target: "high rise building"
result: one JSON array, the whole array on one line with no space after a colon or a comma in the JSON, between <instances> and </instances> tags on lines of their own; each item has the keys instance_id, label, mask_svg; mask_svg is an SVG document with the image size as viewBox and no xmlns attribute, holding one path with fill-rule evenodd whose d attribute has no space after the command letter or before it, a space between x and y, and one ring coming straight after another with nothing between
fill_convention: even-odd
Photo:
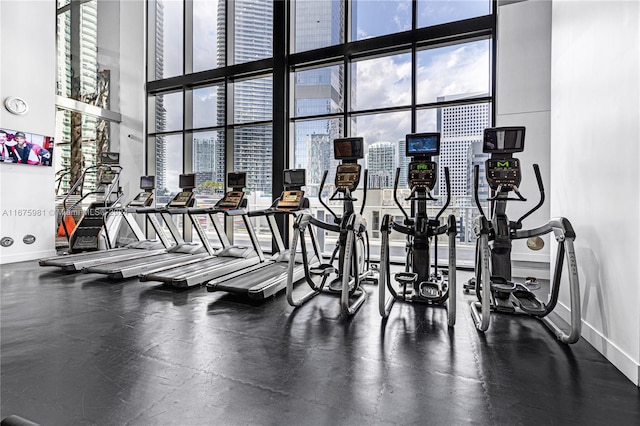
<instances>
[{"instance_id":1,"label":"high rise building","mask_svg":"<svg viewBox=\"0 0 640 426\"><path fill-rule=\"evenodd\" d=\"M196 175L196 187L207 181L215 182L215 179L218 165L216 162L216 145L217 141L215 137L203 138L193 138L193 169Z\"/></svg>"},{"instance_id":2,"label":"high rise building","mask_svg":"<svg viewBox=\"0 0 640 426\"><path fill-rule=\"evenodd\" d=\"M441 108L438 112L438 128L441 133L441 146L439 160L439 185L440 193L446 193L444 174L444 168L449 166L452 196L465 197L472 197L473 187L469 187L470 176L472 180L473 168L468 168L468 157L471 144L481 144L484 129L489 126L489 104L483 103ZM470 95L458 95L438 97L439 102L463 99L468 97L482 95L478 94Z\"/></svg>"},{"instance_id":3,"label":"high rise building","mask_svg":"<svg viewBox=\"0 0 640 426\"><path fill-rule=\"evenodd\" d=\"M400 173L398 183L398 188L405 188L408 184L408 165L411 160L411 158L406 155L406 139L402 139L398 141L398 160L397 165L400 169Z\"/></svg>"},{"instance_id":4,"label":"high rise building","mask_svg":"<svg viewBox=\"0 0 640 426\"><path fill-rule=\"evenodd\" d=\"M237 0L233 2L220 2L220 7L233 7L235 31L234 40L233 62L237 64L273 56L272 37L273 15L273 0ZM271 125L237 126L234 131L234 171L247 171L248 189L260 191L270 191L272 184L272 150L273 138ZM272 92L273 82L271 77L241 81L233 84L234 102L233 120L234 124L268 121L272 118L273 97ZM218 13L218 40L225 40L224 14ZM224 96L219 96L219 117L224 117ZM223 148L218 148L219 158L225 158ZM224 65L224 55L219 54L219 65ZM217 179L225 178L218 174Z\"/></svg>"},{"instance_id":5,"label":"high rise building","mask_svg":"<svg viewBox=\"0 0 640 426\"><path fill-rule=\"evenodd\" d=\"M155 60L154 64L156 76L162 76L164 67L164 7L163 0L157 0L155 10ZM159 191L167 190L166 186L167 182L166 178L167 166L166 156L167 154L166 140L164 136L158 136L155 143L156 179L156 186ZM166 110L164 106L164 96L155 96L155 118L157 130L164 130L166 126Z\"/></svg>"},{"instance_id":6,"label":"high rise building","mask_svg":"<svg viewBox=\"0 0 640 426\"><path fill-rule=\"evenodd\" d=\"M376 142L369 146L367 155L368 183L369 188L374 189L386 188L393 187L394 183L396 166L396 147L390 142Z\"/></svg>"},{"instance_id":7,"label":"high rise building","mask_svg":"<svg viewBox=\"0 0 640 426\"><path fill-rule=\"evenodd\" d=\"M482 152L483 130L489 126L490 108L489 104L481 103L441 108L438 112L438 129L441 133L441 146L439 160L439 167L438 190L440 194L446 194L445 167L449 168L450 176L452 201L451 206L460 209L459 220L459 239L468 242L473 241L474 237L471 229L473 218L477 213L473 196L473 166L477 164L484 170L484 161L489 157ZM447 101L479 96L484 94L467 94L438 97L438 101ZM480 179L479 194L488 194L488 187L485 179Z\"/></svg>"}]
</instances>

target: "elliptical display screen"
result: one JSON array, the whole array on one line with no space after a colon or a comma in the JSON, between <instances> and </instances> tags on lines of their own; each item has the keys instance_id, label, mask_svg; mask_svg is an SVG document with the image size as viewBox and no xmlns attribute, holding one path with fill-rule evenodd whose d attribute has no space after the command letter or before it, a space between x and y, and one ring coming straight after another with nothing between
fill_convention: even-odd
<instances>
[{"instance_id":1,"label":"elliptical display screen","mask_svg":"<svg viewBox=\"0 0 640 426\"><path fill-rule=\"evenodd\" d=\"M524 148L525 127L502 127L498 128L488 128L484 130L483 153L489 153L505 154L521 152L525 149Z\"/></svg>"},{"instance_id":2,"label":"elliptical display screen","mask_svg":"<svg viewBox=\"0 0 640 426\"><path fill-rule=\"evenodd\" d=\"M336 160L355 160L364 158L363 149L364 141L362 137L353 137L349 138L335 139L334 142L334 155Z\"/></svg>"},{"instance_id":3,"label":"elliptical display screen","mask_svg":"<svg viewBox=\"0 0 640 426\"><path fill-rule=\"evenodd\" d=\"M246 188L246 172L229 172L227 176L227 186L233 188Z\"/></svg>"},{"instance_id":4,"label":"elliptical display screen","mask_svg":"<svg viewBox=\"0 0 640 426\"><path fill-rule=\"evenodd\" d=\"M306 185L306 174L305 169L290 169L288 170L284 170L283 175L283 183L285 187L300 187Z\"/></svg>"},{"instance_id":5,"label":"elliptical display screen","mask_svg":"<svg viewBox=\"0 0 640 426\"><path fill-rule=\"evenodd\" d=\"M144 190L148 190L156 188L155 187L155 177L153 176L141 176L140 181L140 188Z\"/></svg>"},{"instance_id":6,"label":"elliptical display screen","mask_svg":"<svg viewBox=\"0 0 640 426\"><path fill-rule=\"evenodd\" d=\"M181 174L179 177L179 187L183 189L191 189L195 188L196 184L196 175L194 174Z\"/></svg>"},{"instance_id":7,"label":"elliptical display screen","mask_svg":"<svg viewBox=\"0 0 640 426\"><path fill-rule=\"evenodd\" d=\"M415 134L410 134L406 135L406 155L410 157L421 156L435 156L439 155L440 143L440 133L419 133Z\"/></svg>"}]
</instances>

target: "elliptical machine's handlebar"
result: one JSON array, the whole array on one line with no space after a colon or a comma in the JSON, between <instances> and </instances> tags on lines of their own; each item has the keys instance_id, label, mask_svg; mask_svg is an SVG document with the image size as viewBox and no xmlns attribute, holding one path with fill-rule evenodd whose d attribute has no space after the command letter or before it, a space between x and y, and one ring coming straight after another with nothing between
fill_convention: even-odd
<instances>
[{"instance_id":1,"label":"elliptical machine's handlebar","mask_svg":"<svg viewBox=\"0 0 640 426\"><path fill-rule=\"evenodd\" d=\"M363 212L366 204L366 200L368 185L368 169L364 168L364 175L363 194L363 198L360 210L360 215L363 215Z\"/></svg>"},{"instance_id":2,"label":"elliptical machine's handlebar","mask_svg":"<svg viewBox=\"0 0 640 426\"><path fill-rule=\"evenodd\" d=\"M445 166L444 170L445 174L445 183L447 191L447 197L445 203L435 217L436 220L440 220L439 219L442 214L446 209L450 203L451 199L451 194L450 177L449 168Z\"/></svg>"},{"instance_id":3,"label":"elliptical machine's handlebar","mask_svg":"<svg viewBox=\"0 0 640 426\"><path fill-rule=\"evenodd\" d=\"M522 221L542 206L545 200L545 194L544 187L540 171L538 164L533 164L533 167L537 182L540 195L540 199L537 205L535 206L516 221L516 227L519 228L522 226Z\"/></svg>"},{"instance_id":4,"label":"elliptical machine's handlebar","mask_svg":"<svg viewBox=\"0 0 640 426\"><path fill-rule=\"evenodd\" d=\"M339 221L338 217L334 211L322 200L322 194L328 173L328 170L325 170L322 177L319 189L318 198L320 202L326 210L334 216L334 221L337 222Z\"/></svg>"},{"instance_id":5,"label":"elliptical machine's handlebar","mask_svg":"<svg viewBox=\"0 0 640 426\"><path fill-rule=\"evenodd\" d=\"M477 207L481 215L486 217L483 209L480 202L479 197L478 190L479 192L479 165L476 164L474 167L474 199Z\"/></svg>"},{"instance_id":6,"label":"elliptical machine's handlebar","mask_svg":"<svg viewBox=\"0 0 640 426\"><path fill-rule=\"evenodd\" d=\"M409 222L409 218L406 212L399 201L397 197L397 192L399 179L401 171L401 168L397 168L396 171L395 179L394 184L394 190L393 194L394 200L396 204L399 208L405 217L405 224Z\"/></svg>"}]
</instances>

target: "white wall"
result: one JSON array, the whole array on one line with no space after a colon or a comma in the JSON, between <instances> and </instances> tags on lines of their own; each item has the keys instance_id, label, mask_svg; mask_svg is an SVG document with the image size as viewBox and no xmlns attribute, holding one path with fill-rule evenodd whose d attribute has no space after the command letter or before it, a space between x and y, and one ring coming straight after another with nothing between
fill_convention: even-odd
<instances>
[{"instance_id":1,"label":"white wall","mask_svg":"<svg viewBox=\"0 0 640 426\"><path fill-rule=\"evenodd\" d=\"M638 282L640 257L639 156L638 139L640 135L640 3L624 1L554 1L552 9L551 120L551 178L554 183L551 193L551 215L568 216L576 230L576 254L580 272L583 325L583 336L637 385L639 372L640 340L640 288ZM567 294L562 294L560 300L567 301Z\"/></svg>"},{"instance_id":2,"label":"white wall","mask_svg":"<svg viewBox=\"0 0 640 426\"><path fill-rule=\"evenodd\" d=\"M3 103L8 96L20 96L28 102L30 109L27 115L19 116L11 114L2 106L0 110L0 128L15 130L50 136L55 135L55 74L56 64L55 1L0 1L0 92L0 99ZM54 204L54 167L43 167L18 164L0 164L0 237L8 236L16 240L12 247L0 247L0 264L37 258L55 254L55 217L52 211ZM34 235L37 241L31 245L26 245L21 241L26 234ZM39 216L17 216L28 210L38 212ZM27 23L18 28L15 23Z\"/></svg>"},{"instance_id":3,"label":"white wall","mask_svg":"<svg viewBox=\"0 0 640 426\"><path fill-rule=\"evenodd\" d=\"M498 10L497 65L496 126L526 126L525 151L516 155L521 161L523 179L520 189L527 202L510 202L507 212L511 220L516 220L539 202L540 196L533 168L534 163L539 164L546 193L549 194L552 185L549 166L550 146L550 119L551 3L547 1L524 1L513 3L500 3ZM544 236L545 245L542 250L532 251L526 247L526 240L513 241L512 259L516 264L514 268L514 275L533 275L539 278L549 278L549 258L550 248L556 250L555 243L550 244L549 236ZM526 229L534 228L548 221L550 216L550 204L548 199L541 208L522 223ZM531 261L540 263L535 270L525 269L521 261Z\"/></svg>"}]
</instances>

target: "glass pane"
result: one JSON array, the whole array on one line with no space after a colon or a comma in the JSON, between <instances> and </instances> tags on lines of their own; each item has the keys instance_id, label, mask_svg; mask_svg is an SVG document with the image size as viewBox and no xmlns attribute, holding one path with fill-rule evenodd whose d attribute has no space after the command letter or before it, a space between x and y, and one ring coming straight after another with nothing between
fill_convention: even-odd
<instances>
[{"instance_id":1,"label":"glass pane","mask_svg":"<svg viewBox=\"0 0 640 426\"><path fill-rule=\"evenodd\" d=\"M234 18L234 63L236 64L249 62L273 56L273 0L235 0Z\"/></svg>"},{"instance_id":2,"label":"glass pane","mask_svg":"<svg viewBox=\"0 0 640 426\"><path fill-rule=\"evenodd\" d=\"M234 96L234 123L245 123L272 120L272 109L273 97L272 93L273 85L273 81L271 76L267 77L242 81L233 84Z\"/></svg>"},{"instance_id":3,"label":"glass pane","mask_svg":"<svg viewBox=\"0 0 640 426\"><path fill-rule=\"evenodd\" d=\"M355 62L351 65L355 79L352 89L354 93L351 100L351 110L365 110L384 107L411 105L411 53L402 54Z\"/></svg>"},{"instance_id":4,"label":"glass pane","mask_svg":"<svg viewBox=\"0 0 640 426\"><path fill-rule=\"evenodd\" d=\"M333 177L335 174L335 169L338 163L333 158L333 140L342 136L343 132L343 119L331 119L315 120L296 122L294 125L294 167L299 168L306 169L307 193L314 197L318 194L317 193L324 171L328 169L329 173L328 182L333 182Z\"/></svg>"},{"instance_id":5,"label":"glass pane","mask_svg":"<svg viewBox=\"0 0 640 426\"><path fill-rule=\"evenodd\" d=\"M193 170L196 175L197 194L218 200L225 191L225 184L226 180L225 176L225 131L218 131L198 132L193 134Z\"/></svg>"},{"instance_id":6,"label":"glass pane","mask_svg":"<svg viewBox=\"0 0 640 426\"><path fill-rule=\"evenodd\" d=\"M183 139L182 135L167 135L155 137L155 154L156 168L155 172L156 178L157 198L156 205L164 205L175 195L180 192L179 181L179 175L183 173Z\"/></svg>"},{"instance_id":7,"label":"glass pane","mask_svg":"<svg viewBox=\"0 0 640 426\"><path fill-rule=\"evenodd\" d=\"M154 30L152 38L149 42L151 51L155 53L155 63L149 64L150 70L150 80L156 80L181 75L183 74L183 59L184 55L183 46L183 0L155 0L155 15L150 17L150 24Z\"/></svg>"},{"instance_id":8,"label":"glass pane","mask_svg":"<svg viewBox=\"0 0 640 426\"><path fill-rule=\"evenodd\" d=\"M69 4L71 0L57 0L57 7L60 8Z\"/></svg>"},{"instance_id":9,"label":"glass pane","mask_svg":"<svg viewBox=\"0 0 640 426\"><path fill-rule=\"evenodd\" d=\"M272 204L272 144L273 138L271 125L236 128L234 132L234 171L247 171L247 192L249 209L266 209ZM265 218L257 218L253 221L262 249L271 252L272 236ZM249 243L249 238L242 220L236 219L234 223L234 240Z\"/></svg>"},{"instance_id":10,"label":"glass pane","mask_svg":"<svg viewBox=\"0 0 640 426\"><path fill-rule=\"evenodd\" d=\"M272 176L272 125L265 125L263 126L249 126L236 128L234 134L234 171L247 171L247 188L252 192L264 193L271 198Z\"/></svg>"},{"instance_id":11,"label":"glass pane","mask_svg":"<svg viewBox=\"0 0 640 426\"><path fill-rule=\"evenodd\" d=\"M192 135L193 145L193 171L196 175L196 187L194 191L196 194L197 206L202 207L213 207L217 201L221 199L225 191L225 182L224 131L210 131L208 132L197 132ZM205 214L198 217L209 238L217 248L221 246L213 224ZM224 221L221 216L217 220Z\"/></svg>"},{"instance_id":12,"label":"glass pane","mask_svg":"<svg viewBox=\"0 0 640 426\"><path fill-rule=\"evenodd\" d=\"M418 103L425 103L461 99L467 97L486 96L490 95L490 40L481 40L473 42L420 51L417 54L418 65L417 86L417 95Z\"/></svg>"},{"instance_id":13,"label":"glass pane","mask_svg":"<svg viewBox=\"0 0 640 426\"><path fill-rule=\"evenodd\" d=\"M162 94L150 97L150 118L155 121L155 126L149 126L155 128L155 132L162 132L167 131L182 130L183 126L183 92L174 92L176 93Z\"/></svg>"},{"instance_id":14,"label":"glass pane","mask_svg":"<svg viewBox=\"0 0 640 426\"><path fill-rule=\"evenodd\" d=\"M193 128L211 127L224 125L225 109L225 92L223 84L213 86L195 89L192 91L193 113Z\"/></svg>"},{"instance_id":15,"label":"glass pane","mask_svg":"<svg viewBox=\"0 0 640 426\"><path fill-rule=\"evenodd\" d=\"M300 52L339 44L344 42L344 18L345 14L344 10L346 2L342 0L325 0L321 1L313 0L295 0L295 14L293 26L295 29L293 48L293 52Z\"/></svg>"},{"instance_id":16,"label":"glass pane","mask_svg":"<svg viewBox=\"0 0 640 426\"><path fill-rule=\"evenodd\" d=\"M351 2L352 30L352 40L359 40L411 30L412 0L356 0Z\"/></svg>"},{"instance_id":17,"label":"glass pane","mask_svg":"<svg viewBox=\"0 0 640 426\"><path fill-rule=\"evenodd\" d=\"M295 106L294 113L296 117L300 117L342 112L344 102L344 66L341 65L332 66L300 71L294 73L295 84L294 85L294 94Z\"/></svg>"},{"instance_id":18,"label":"glass pane","mask_svg":"<svg viewBox=\"0 0 640 426\"><path fill-rule=\"evenodd\" d=\"M217 68L225 65L225 0L193 0L193 72L195 72Z\"/></svg>"},{"instance_id":19,"label":"glass pane","mask_svg":"<svg viewBox=\"0 0 640 426\"><path fill-rule=\"evenodd\" d=\"M381 218L386 214L401 215L400 211L393 202L393 188L396 169L404 164L404 145L405 135L411 131L411 115L409 111L361 116L355 118L355 136L363 136L365 143L365 166L369 172L367 199L364 215L369 225L371 241L371 256L378 259L380 252L380 239L379 230ZM404 256L404 239L391 241L391 257ZM355 197L361 199L361 195Z\"/></svg>"},{"instance_id":20,"label":"glass pane","mask_svg":"<svg viewBox=\"0 0 640 426\"><path fill-rule=\"evenodd\" d=\"M440 24L486 15L491 13L491 0L418 0L418 27L422 27Z\"/></svg>"}]
</instances>

